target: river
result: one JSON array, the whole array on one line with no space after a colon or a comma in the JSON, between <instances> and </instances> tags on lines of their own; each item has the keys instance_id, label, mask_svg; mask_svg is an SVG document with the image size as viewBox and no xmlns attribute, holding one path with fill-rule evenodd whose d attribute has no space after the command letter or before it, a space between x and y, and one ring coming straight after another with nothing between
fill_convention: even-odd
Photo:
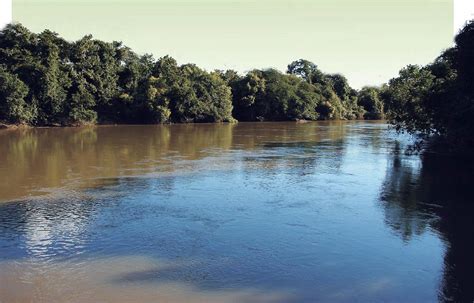
<instances>
[{"instance_id":1,"label":"river","mask_svg":"<svg viewBox=\"0 0 474 303\"><path fill-rule=\"evenodd\" d=\"M349 122L202 124L147 126L105 126L85 128L44 128L0 131L0 303L52 302L170 302L471 302L474 298L474 236L473 197L474 165L470 159L434 153L408 154L404 152L411 138L394 133L384 122Z\"/></svg>"}]
</instances>

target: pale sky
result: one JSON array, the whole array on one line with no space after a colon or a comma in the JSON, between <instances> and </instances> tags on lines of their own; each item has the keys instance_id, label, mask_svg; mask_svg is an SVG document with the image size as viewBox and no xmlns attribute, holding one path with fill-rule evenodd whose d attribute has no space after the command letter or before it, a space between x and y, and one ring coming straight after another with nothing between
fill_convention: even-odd
<instances>
[{"instance_id":1,"label":"pale sky","mask_svg":"<svg viewBox=\"0 0 474 303\"><path fill-rule=\"evenodd\" d=\"M472 0L453 0L454 2L454 31L455 35L465 24L467 19L468 20L473 20L474 18L474 1Z\"/></svg>"},{"instance_id":2,"label":"pale sky","mask_svg":"<svg viewBox=\"0 0 474 303\"><path fill-rule=\"evenodd\" d=\"M315 62L325 73L343 73L354 87L359 88L364 85L378 85L397 75L399 69L408 64L425 64L431 61L444 49L452 46L453 30L453 0L177 0L13 0L13 19L38 32L47 28L55 31L70 41L90 33L97 38L108 41L116 40L122 41L140 54L151 53L157 58L168 54L177 59L179 63L194 63L206 69L233 69L244 72L254 68L273 67L285 72L287 64L296 59L304 58Z\"/></svg>"},{"instance_id":3,"label":"pale sky","mask_svg":"<svg viewBox=\"0 0 474 303\"><path fill-rule=\"evenodd\" d=\"M0 29L4 27L4 26L12 21L12 4L11 0L0 0Z\"/></svg>"}]
</instances>

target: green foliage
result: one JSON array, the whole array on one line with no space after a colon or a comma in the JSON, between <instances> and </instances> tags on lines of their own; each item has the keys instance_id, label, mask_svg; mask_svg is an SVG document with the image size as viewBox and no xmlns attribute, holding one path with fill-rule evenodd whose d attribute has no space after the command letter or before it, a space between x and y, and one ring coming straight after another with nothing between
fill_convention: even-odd
<instances>
[{"instance_id":1,"label":"green foliage","mask_svg":"<svg viewBox=\"0 0 474 303\"><path fill-rule=\"evenodd\" d=\"M319 81L313 81L320 79L322 74L319 70L316 64L307 60L303 59L298 60L293 62L288 65L287 73L290 74L295 75L300 77L306 81L310 84L314 83L319 83Z\"/></svg>"},{"instance_id":2,"label":"green foliage","mask_svg":"<svg viewBox=\"0 0 474 303\"><path fill-rule=\"evenodd\" d=\"M254 70L242 76L233 70L208 72L192 64L179 65L173 57L165 56L155 61L151 55L139 56L120 42L109 43L94 39L90 35L73 42L66 41L53 32L46 30L37 35L19 24L9 24L0 34L1 119L9 123L26 123L34 125L77 125L95 123L162 123L185 122L214 122L235 121L234 117L242 121L275 120L354 119L363 117L364 111L358 102L358 94L340 74L328 75L319 70L315 63L301 59L288 65L288 75L275 70Z\"/></svg>"},{"instance_id":3,"label":"green foliage","mask_svg":"<svg viewBox=\"0 0 474 303\"><path fill-rule=\"evenodd\" d=\"M288 65L288 73L299 77L303 79L308 83L315 86L316 91L319 96L319 101L316 105L316 109L319 119L358 119L362 117L364 113L363 108L358 105L357 91L351 88L345 77L339 74L326 74L319 70L316 64L306 60L300 59Z\"/></svg>"},{"instance_id":4,"label":"green foliage","mask_svg":"<svg viewBox=\"0 0 474 303\"><path fill-rule=\"evenodd\" d=\"M159 95L168 100L161 103L169 107L171 111L171 119L175 122L220 122L232 120L232 102L230 89L225 81L220 77L219 73L209 73L192 64L178 66L175 60L169 57L159 59L155 67L154 74L162 80L160 88L158 90Z\"/></svg>"},{"instance_id":5,"label":"green foliage","mask_svg":"<svg viewBox=\"0 0 474 303\"><path fill-rule=\"evenodd\" d=\"M57 119L61 116L64 111L64 107L68 96L68 90L71 85L70 80L67 75L68 71L61 65L61 62L59 46L55 44L59 41L57 35L48 31L46 31L38 35L38 45L41 49L40 53L42 58L41 63L38 69L38 74L42 76L36 82L34 89L35 95L37 99L43 101L39 103L39 113L40 123L57 122Z\"/></svg>"},{"instance_id":6,"label":"green foliage","mask_svg":"<svg viewBox=\"0 0 474 303\"><path fill-rule=\"evenodd\" d=\"M364 87L359 91L358 96L358 105L362 106L365 111L364 118L367 119L383 119L384 115L384 106L383 101L381 98L381 93L379 89L375 87Z\"/></svg>"},{"instance_id":7,"label":"green foliage","mask_svg":"<svg viewBox=\"0 0 474 303\"><path fill-rule=\"evenodd\" d=\"M331 75L328 75L326 78L332 87L333 90L341 100L346 100L344 99L350 98L349 97L351 93L351 88L348 83L346 78L343 76L339 74L335 74Z\"/></svg>"},{"instance_id":8,"label":"green foliage","mask_svg":"<svg viewBox=\"0 0 474 303\"><path fill-rule=\"evenodd\" d=\"M74 124L72 125L83 124L88 124L95 123L97 119L97 114L94 110L95 104L96 104L94 96L89 91L86 87L88 85L81 83L77 88L75 93L72 94L70 104L69 102L68 117L68 124Z\"/></svg>"},{"instance_id":9,"label":"green foliage","mask_svg":"<svg viewBox=\"0 0 474 303\"><path fill-rule=\"evenodd\" d=\"M11 123L31 123L35 117L35 108L32 106L26 103L25 98L28 94L28 87L16 76L0 68L0 121L5 121Z\"/></svg>"},{"instance_id":10,"label":"green foliage","mask_svg":"<svg viewBox=\"0 0 474 303\"><path fill-rule=\"evenodd\" d=\"M398 77L390 80L388 87L381 94L388 110L389 121L398 129L425 136L425 137L435 135L452 143L452 146L459 145L469 145L474 146L474 123L472 118L474 113L474 23L472 20L455 38L456 45L452 48L447 50L432 63L424 67L410 66L401 70Z\"/></svg>"},{"instance_id":11,"label":"green foliage","mask_svg":"<svg viewBox=\"0 0 474 303\"><path fill-rule=\"evenodd\" d=\"M243 78L233 78L229 83L232 88L234 112L233 113L234 117L239 120L249 120L251 121L256 119L255 106L256 99L262 97L265 92L266 82L262 75L261 71L254 70L250 72Z\"/></svg>"},{"instance_id":12,"label":"green foliage","mask_svg":"<svg viewBox=\"0 0 474 303\"><path fill-rule=\"evenodd\" d=\"M398 129L404 129L410 132L421 132L427 134L437 131L432 126L432 117L431 110L427 111L426 104L433 89L435 79L429 69L413 65L409 66L401 70L398 78L390 80L389 85L389 89L386 94L385 101L390 111L389 117L391 122L396 125Z\"/></svg>"},{"instance_id":13,"label":"green foliage","mask_svg":"<svg viewBox=\"0 0 474 303\"><path fill-rule=\"evenodd\" d=\"M458 73L458 80L462 89L468 94L474 94L474 20L472 20L461 30L455 38L456 45L454 48L452 61L453 67Z\"/></svg>"},{"instance_id":14,"label":"green foliage","mask_svg":"<svg viewBox=\"0 0 474 303\"><path fill-rule=\"evenodd\" d=\"M163 78L155 78L154 76L150 76L148 80L148 84L146 94L146 102L145 104L147 116L149 122L158 123L163 123L168 122L170 118L171 112L169 108L169 100L167 96L168 89L166 87L164 83Z\"/></svg>"},{"instance_id":15,"label":"green foliage","mask_svg":"<svg viewBox=\"0 0 474 303\"><path fill-rule=\"evenodd\" d=\"M234 100L234 116L240 120L298 120L303 119L310 120L314 120L318 119L319 115L316 111L316 106L321 100L321 96L316 87L293 75L285 75L276 70L271 69L263 71L255 70L250 72L244 77L231 83Z\"/></svg>"}]
</instances>

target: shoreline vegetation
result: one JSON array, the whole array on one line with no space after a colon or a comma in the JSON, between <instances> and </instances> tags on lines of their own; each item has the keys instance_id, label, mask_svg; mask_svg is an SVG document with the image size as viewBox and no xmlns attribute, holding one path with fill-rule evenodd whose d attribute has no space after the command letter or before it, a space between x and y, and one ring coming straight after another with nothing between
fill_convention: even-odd
<instances>
[{"instance_id":1,"label":"shoreline vegetation","mask_svg":"<svg viewBox=\"0 0 474 303\"><path fill-rule=\"evenodd\" d=\"M120 42L105 42L94 39L89 35L70 43L48 29L36 35L20 24L9 24L0 33L0 121L7 125L54 126L69 126L93 124L138 124L256 121L297 121L371 119L383 119L383 105L377 88L364 88L358 91L350 87L345 77L339 74L325 74L313 63L303 59L290 63L286 74L274 69L254 70L242 75L232 70L217 70L209 72L193 64L178 65L172 57L165 56L155 60L150 54L138 55Z\"/></svg>"},{"instance_id":2,"label":"shoreline vegetation","mask_svg":"<svg viewBox=\"0 0 474 303\"><path fill-rule=\"evenodd\" d=\"M188 124L233 124L240 123L240 121L229 122L230 121L223 121L219 122L215 122L184 123L175 123L171 122L165 123L117 123L109 122L99 123L101 122L79 124L63 125L59 124L43 125L15 124L12 124L0 122L0 130L16 130L27 129L50 128L64 128L66 127L73 128L103 126L122 126L159 125L165 125ZM382 119L363 119L341 120L342 119L334 120L307 120L297 119L299 120L294 120L264 121L266 120L260 121L259 120L253 121L241 121L243 123L260 123L283 122L291 123L293 122L297 124L304 124L313 122L332 121L369 121L374 122L381 121L385 122L388 120Z\"/></svg>"},{"instance_id":3,"label":"shoreline vegetation","mask_svg":"<svg viewBox=\"0 0 474 303\"><path fill-rule=\"evenodd\" d=\"M399 76L378 87L364 87L359 90L353 89L343 75L323 73L315 63L302 59L289 63L286 73L273 69L254 69L242 75L232 70L206 71L193 64L178 65L172 57L165 56L155 60L150 54L138 55L120 42L103 42L88 35L74 42L67 41L48 29L36 35L18 23L7 25L0 33L0 129L45 126L80 126L85 125L144 124L261 121L292 121L301 122L323 120L386 120L398 130L414 134L424 142L436 140L452 147L474 147L474 36L474 22L470 20L455 38L455 46L446 50L431 63L425 66L409 65L400 71Z\"/></svg>"}]
</instances>

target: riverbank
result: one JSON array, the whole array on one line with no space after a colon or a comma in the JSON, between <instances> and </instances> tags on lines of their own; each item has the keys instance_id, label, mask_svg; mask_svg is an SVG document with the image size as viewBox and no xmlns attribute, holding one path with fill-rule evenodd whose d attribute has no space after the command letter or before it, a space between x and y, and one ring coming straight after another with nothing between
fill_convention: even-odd
<instances>
[{"instance_id":1,"label":"riverbank","mask_svg":"<svg viewBox=\"0 0 474 303\"><path fill-rule=\"evenodd\" d=\"M0 123L0 130L10 130L23 129L27 129L33 127L25 124L10 124Z\"/></svg>"},{"instance_id":2,"label":"riverbank","mask_svg":"<svg viewBox=\"0 0 474 303\"><path fill-rule=\"evenodd\" d=\"M302 124L320 122L327 122L331 121L336 122L357 121L360 122L364 121L371 122L378 122L385 123L387 120L379 119L350 119L352 120L344 119L316 120L295 119L295 120L274 121L268 120L246 121L220 122L188 122L150 123L115 123L111 122L91 123L60 124L35 125L21 124L14 124L4 123L0 122L0 130L16 130L20 129L43 128L75 128L97 126L121 126L144 125L142 126L151 125L175 125L198 124L226 124L249 123L291 123Z\"/></svg>"}]
</instances>

